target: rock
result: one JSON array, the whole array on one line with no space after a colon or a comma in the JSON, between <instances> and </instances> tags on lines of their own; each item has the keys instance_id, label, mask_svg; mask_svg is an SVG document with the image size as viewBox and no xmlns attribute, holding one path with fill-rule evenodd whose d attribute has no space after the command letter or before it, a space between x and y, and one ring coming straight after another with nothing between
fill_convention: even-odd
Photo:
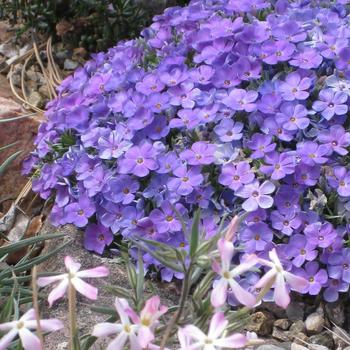
<instances>
[{"instance_id":1,"label":"rock","mask_svg":"<svg viewBox=\"0 0 350 350\"><path fill-rule=\"evenodd\" d=\"M304 313L305 307L304 303L300 302L291 302L288 307L286 311L288 319L294 322L294 321L303 320L304 318Z\"/></svg>"},{"instance_id":2,"label":"rock","mask_svg":"<svg viewBox=\"0 0 350 350\"><path fill-rule=\"evenodd\" d=\"M260 311L253 314L250 321L246 327L245 326L246 330L257 333L258 335L263 336L270 334L272 330L274 319L272 314L268 312L264 311Z\"/></svg>"},{"instance_id":3,"label":"rock","mask_svg":"<svg viewBox=\"0 0 350 350\"><path fill-rule=\"evenodd\" d=\"M313 313L308 316L305 321L305 326L308 334L313 334L321 332L324 327L325 323L325 320L323 314L317 313L318 312L314 313Z\"/></svg>"},{"instance_id":4,"label":"rock","mask_svg":"<svg viewBox=\"0 0 350 350\"><path fill-rule=\"evenodd\" d=\"M292 343L291 346L291 350L310 350L302 345L296 343Z\"/></svg>"},{"instance_id":5,"label":"rock","mask_svg":"<svg viewBox=\"0 0 350 350\"><path fill-rule=\"evenodd\" d=\"M309 349L312 350L331 350L327 347L322 345L313 344L315 345L309 345Z\"/></svg>"},{"instance_id":6,"label":"rock","mask_svg":"<svg viewBox=\"0 0 350 350\"><path fill-rule=\"evenodd\" d=\"M328 331L326 331L319 334L314 335L310 337L309 338L308 342L311 344L321 345L331 349L333 349L334 344L332 336Z\"/></svg>"},{"instance_id":7,"label":"rock","mask_svg":"<svg viewBox=\"0 0 350 350\"><path fill-rule=\"evenodd\" d=\"M79 62L74 61L70 59L65 59L64 64L64 69L67 70L74 70L79 66Z\"/></svg>"},{"instance_id":8,"label":"rock","mask_svg":"<svg viewBox=\"0 0 350 350\"><path fill-rule=\"evenodd\" d=\"M28 98L28 102L32 105L39 108L43 107L44 103L44 100L42 95L38 92L34 90L29 94Z\"/></svg>"},{"instance_id":9,"label":"rock","mask_svg":"<svg viewBox=\"0 0 350 350\"><path fill-rule=\"evenodd\" d=\"M334 322L337 325L341 327L344 325L345 321L345 316L344 309L345 311L344 305L344 301L340 300L336 301L338 302L330 303L326 303L325 306L325 311L326 315L330 321Z\"/></svg>"},{"instance_id":10,"label":"rock","mask_svg":"<svg viewBox=\"0 0 350 350\"><path fill-rule=\"evenodd\" d=\"M337 326L336 326L332 328L333 333L332 334L333 340L336 348L338 349L342 349L349 345L350 341L350 337L347 332L343 329Z\"/></svg>"},{"instance_id":11,"label":"rock","mask_svg":"<svg viewBox=\"0 0 350 350\"><path fill-rule=\"evenodd\" d=\"M88 55L86 49L82 47L78 47L73 50L72 59L72 60L80 63L84 63Z\"/></svg>"},{"instance_id":12,"label":"rock","mask_svg":"<svg viewBox=\"0 0 350 350\"><path fill-rule=\"evenodd\" d=\"M285 342L290 340L290 333L287 331L283 331L280 329L276 327L273 328L272 337L280 341L285 341Z\"/></svg>"},{"instance_id":13,"label":"rock","mask_svg":"<svg viewBox=\"0 0 350 350\"><path fill-rule=\"evenodd\" d=\"M289 331L293 334L301 333L305 331L305 325L303 321L300 320L295 322L290 326Z\"/></svg>"},{"instance_id":14,"label":"rock","mask_svg":"<svg viewBox=\"0 0 350 350\"><path fill-rule=\"evenodd\" d=\"M0 42L3 43L5 42L13 36L13 26L12 26L7 22L9 21L0 21Z\"/></svg>"},{"instance_id":15,"label":"rock","mask_svg":"<svg viewBox=\"0 0 350 350\"><path fill-rule=\"evenodd\" d=\"M284 350L284 348L270 344L263 344L265 345L260 345L260 346L255 349L257 350Z\"/></svg>"},{"instance_id":16,"label":"rock","mask_svg":"<svg viewBox=\"0 0 350 350\"><path fill-rule=\"evenodd\" d=\"M278 306L274 303L267 302L263 302L261 306L261 309L263 309L271 313L278 319L283 319L287 318L286 310Z\"/></svg>"},{"instance_id":17,"label":"rock","mask_svg":"<svg viewBox=\"0 0 350 350\"><path fill-rule=\"evenodd\" d=\"M287 319L279 319L274 322L274 326L283 330L288 330L291 325L291 322Z\"/></svg>"}]
</instances>

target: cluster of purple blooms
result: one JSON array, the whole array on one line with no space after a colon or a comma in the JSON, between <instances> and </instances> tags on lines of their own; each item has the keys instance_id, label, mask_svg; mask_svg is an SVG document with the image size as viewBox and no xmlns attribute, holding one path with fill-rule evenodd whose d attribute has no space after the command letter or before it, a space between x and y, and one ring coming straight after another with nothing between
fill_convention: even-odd
<instances>
[{"instance_id":1,"label":"cluster of purple blooms","mask_svg":"<svg viewBox=\"0 0 350 350\"><path fill-rule=\"evenodd\" d=\"M347 116L350 103L350 48L349 9L346 5L347 0L328 1L202 0L193 0L189 6L169 8L144 30L141 38L120 43L105 53L100 53L61 84L58 98L50 102L36 141L36 150L26 164L26 171L34 173L33 188L44 198L55 197L51 220L57 225L69 223L86 228L85 243L88 249L101 253L117 234L126 238L137 235L187 249L188 242L176 212L191 220L194 209L201 208L206 239L215 233L220 218L226 213L249 212L239 232L239 243L245 247L244 254L254 253L263 258L274 246L286 269L308 279L310 283L305 293L316 295L323 289L325 300L336 301L340 292L348 292L350 281L350 253L347 221L350 217L350 173L347 156L350 145L349 120ZM171 280L175 272L161 266L146 253L144 259L146 263L160 266L163 280ZM254 285L257 273L248 273L243 283Z\"/></svg>"}]
</instances>

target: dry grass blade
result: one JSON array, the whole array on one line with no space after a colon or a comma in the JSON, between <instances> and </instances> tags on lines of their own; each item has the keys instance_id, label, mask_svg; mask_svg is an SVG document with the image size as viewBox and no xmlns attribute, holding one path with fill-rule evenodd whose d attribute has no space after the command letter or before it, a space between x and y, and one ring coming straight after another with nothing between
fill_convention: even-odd
<instances>
[{"instance_id":1,"label":"dry grass blade","mask_svg":"<svg viewBox=\"0 0 350 350\"><path fill-rule=\"evenodd\" d=\"M60 74L59 69L57 66L53 57L52 50L52 37L50 37L47 42L46 50L48 61L48 69L56 86L60 85L62 81L62 78Z\"/></svg>"},{"instance_id":2,"label":"dry grass blade","mask_svg":"<svg viewBox=\"0 0 350 350\"><path fill-rule=\"evenodd\" d=\"M338 338L347 344L350 345L350 335L345 332L344 330L334 323L332 321L332 323L337 329L341 334L341 335L336 333L332 330L327 327L323 327L334 336ZM344 336L341 336L342 335Z\"/></svg>"},{"instance_id":3,"label":"dry grass blade","mask_svg":"<svg viewBox=\"0 0 350 350\"><path fill-rule=\"evenodd\" d=\"M32 53L25 61L22 67L21 74L21 84L22 94L24 98L27 102L25 103L30 104L29 100L26 93L25 84L25 78L26 68L33 55Z\"/></svg>"},{"instance_id":4,"label":"dry grass blade","mask_svg":"<svg viewBox=\"0 0 350 350\"><path fill-rule=\"evenodd\" d=\"M27 196L30 191L32 187L32 183L30 179L23 188L19 194L15 201L15 205L16 205L23 199Z\"/></svg>"},{"instance_id":5,"label":"dry grass blade","mask_svg":"<svg viewBox=\"0 0 350 350\"><path fill-rule=\"evenodd\" d=\"M12 77L14 72L13 73L13 68L11 65L10 71L8 77L9 77L9 81L12 92L15 96L18 99L23 103L27 105L33 110L39 113L43 113L44 111L41 109L29 103L17 93L16 89L14 85Z\"/></svg>"}]
</instances>

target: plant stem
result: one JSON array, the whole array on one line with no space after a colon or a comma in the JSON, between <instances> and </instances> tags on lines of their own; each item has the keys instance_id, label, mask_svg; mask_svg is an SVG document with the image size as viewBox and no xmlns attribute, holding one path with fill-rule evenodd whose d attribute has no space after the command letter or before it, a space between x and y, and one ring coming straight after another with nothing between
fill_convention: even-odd
<instances>
[{"instance_id":1,"label":"plant stem","mask_svg":"<svg viewBox=\"0 0 350 350\"><path fill-rule=\"evenodd\" d=\"M37 266L35 265L32 270L32 287L33 301L33 305L35 312L36 321L37 325L37 334L39 338L42 350L43 348L44 350L44 339L40 322L40 315L38 297L37 276Z\"/></svg>"},{"instance_id":2,"label":"plant stem","mask_svg":"<svg viewBox=\"0 0 350 350\"><path fill-rule=\"evenodd\" d=\"M75 340L77 332L76 327L76 292L74 287L70 280L69 282L68 298L69 314L70 335L70 349L73 350L77 350L75 346Z\"/></svg>"},{"instance_id":3,"label":"plant stem","mask_svg":"<svg viewBox=\"0 0 350 350\"><path fill-rule=\"evenodd\" d=\"M168 339L174 327L180 319L182 315L188 296L190 291L191 283L190 283L192 271L192 265L191 263L189 267L185 272L185 276L183 282L180 299L179 304L179 308L174 314L166 328L160 346L160 350L164 350L165 347Z\"/></svg>"}]
</instances>

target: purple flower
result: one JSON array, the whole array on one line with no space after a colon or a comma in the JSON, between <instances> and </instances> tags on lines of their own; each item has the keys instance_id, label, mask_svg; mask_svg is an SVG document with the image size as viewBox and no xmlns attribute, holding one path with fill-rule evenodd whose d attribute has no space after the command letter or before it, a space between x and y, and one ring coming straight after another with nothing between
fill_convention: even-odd
<instances>
[{"instance_id":1,"label":"purple flower","mask_svg":"<svg viewBox=\"0 0 350 350\"><path fill-rule=\"evenodd\" d=\"M241 111L243 110L247 112L251 112L255 110L256 108L256 104L254 103L258 97L258 93L254 91L247 91L243 89L232 89L228 96L224 98L222 102L227 106L231 108L236 111Z\"/></svg>"},{"instance_id":2,"label":"purple flower","mask_svg":"<svg viewBox=\"0 0 350 350\"><path fill-rule=\"evenodd\" d=\"M327 285L328 279L328 275L325 269L319 269L319 264L314 261L305 264L305 270L301 269L295 269L294 272L298 275L304 277L309 283L303 292L304 293L308 293L311 295L318 295L320 292L323 286Z\"/></svg>"},{"instance_id":3,"label":"purple flower","mask_svg":"<svg viewBox=\"0 0 350 350\"><path fill-rule=\"evenodd\" d=\"M234 140L239 140L242 138L242 134L243 124L239 122L234 122L230 119L223 119L214 129L215 132L218 136L221 142L230 142Z\"/></svg>"},{"instance_id":4,"label":"purple flower","mask_svg":"<svg viewBox=\"0 0 350 350\"><path fill-rule=\"evenodd\" d=\"M266 181L260 185L259 181L255 180L254 182L249 184L245 185L236 191L236 195L239 197L246 198L241 207L246 211L250 212L259 208L257 207L264 208L270 208L273 204L273 198L268 195L275 191L275 186L271 181Z\"/></svg>"},{"instance_id":5,"label":"purple flower","mask_svg":"<svg viewBox=\"0 0 350 350\"><path fill-rule=\"evenodd\" d=\"M260 166L260 170L262 173L270 175L271 179L278 180L283 178L289 174L293 174L295 169L295 161L293 156L289 156L287 152L279 154L278 152L271 152L266 155L264 159L267 164Z\"/></svg>"},{"instance_id":6,"label":"purple flower","mask_svg":"<svg viewBox=\"0 0 350 350\"><path fill-rule=\"evenodd\" d=\"M271 213L271 217L272 227L282 233L286 235L291 236L294 231L295 230L297 230L301 225L301 221L297 214L291 212L287 213L281 213L278 211L274 211Z\"/></svg>"},{"instance_id":7,"label":"purple flower","mask_svg":"<svg viewBox=\"0 0 350 350\"><path fill-rule=\"evenodd\" d=\"M108 183L109 188L108 192L104 194L104 197L114 203L121 203L125 205L129 204L133 201L135 197L135 193L139 190L140 186L139 182L135 180L130 176L126 175L120 175L115 178L111 178Z\"/></svg>"},{"instance_id":8,"label":"purple flower","mask_svg":"<svg viewBox=\"0 0 350 350\"><path fill-rule=\"evenodd\" d=\"M168 201L164 201L161 206L160 209L156 209L152 210L149 216L150 219L154 224L156 228L159 233L174 232L181 231L182 228L181 223L178 218L177 214L174 210L174 207L181 214L185 213L185 208L181 204L177 204L173 207Z\"/></svg>"},{"instance_id":9,"label":"purple flower","mask_svg":"<svg viewBox=\"0 0 350 350\"><path fill-rule=\"evenodd\" d=\"M310 141L305 141L305 142L297 144L297 154L300 158L303 163L311 166L317 164L323 164L327 162L328 158L326 157L329 152L329 147L325 145L318 145L317 143Z\"/></svg>"},{"instance_id":10,"label":"purple flower","mask_svg":"<svg viewBox=\"0 0 350 350\"><path fill-rule=\"evenodd\" d=\"M331 89L322 89L319 94L319 100L314 102L312 106L313 109L318 112L321 112L321 114L326 120L330 120L334 115L342 115L346 114L348 110L348 106L346 104L348 97L344 92L336 92Z\"/></svg>"},{"instance_id":11,"label":"purple flower","mask_svg":"<svg viewBox=\"0 0 350 350\"><path fill-rule=\"evenodd\" d=\"M181 106L184 108L188 108L192 109L195 105L196 98L200 95L201 91L197 88L194 88L194 84L190 82L184 82L179 85L180 86L173 87L169 89L169 93L171 97L170 100L170 104L176 106Z\"/></svg>"},{"instance_id":12,"label":"purple flower","mask_svg":"<svg viewBox=\"0 0 350 350\"><path fill-rule=\"evenodd\" d=\"M252 171L248 162L239 162L237 165L229 164L224 165L221 173L218 180L219 183L230 188L235 191L243 186L243 185L251 183L255 179L255 175Z\"/></svg>"},{"instance_id":13,"label":"purple flower","mask_svg":"<svg viewBox=\"0 0 350 350\"><path fill-rule=\"evenodd\" d=\"M330 174L327 177L329 183L332 187L337 189L338 194L345 197L350 196L350 174L345 167L343 167L337 166L332 169Z\"/></svg>"},{"instance_id":14,"label":"purple flower","mask_svg":"<svg viewBox=\"0 0 350 350\"><path fill-rule=\"evenodd\" d=\"M256 223L258 224L253 224L247 227L240 233L239 237L242 242L247 253L252 253L260 251L264 251L267 244L271 242L273 237L273 233L265 223Z\"/></svg>"},{"instance_id":15,"label":"purple flower","mask_svg":"<svg viewBox=\"0 0 350 350\"><path fill-rule=\"evenodd\" d=\"M200 142L195 142L192 146L190 150L186 150L181 153L180 156L181 159L187 161L188 164L193 165L206 165L210 164L214 162L214 159L215 145L206 143L207 142L198 141Z\"/></svg>"},{"instance_id":16,"label":"purple flower","mask_svg":"<svg viewBox=\"0 0 350 350\"><path fill-rule=\"evenodd\" d=\"M331 255L328 259L328 271L329 277L336 279L340 279L346 283L350 283L350 249L348 248L344 248L346 249L343 249L341 254L336 253Z\"/></svg>"},{"instance_id":17,"label":"purple flower","mask_svg":"<svg viewBox=\"0 0 350 350\"><path fill-rule=\"evenodd\" d=\"M284 82L281 83L279 89L283 99L287 101L292 101L296 99L299 100L306 100L309 96L309 92L307 91L311 85L311 79L307 77L302 78L296 71L287 75Z\"/></svg>"},{"instance_id":18,"label":"purple flower","mask_svg":"<svg viewBox=\"0 0 350 350\"><path fill-rule=\"evenodd\" d=\"M270 135L266 135L255 133L251 138L251 140L247 142L246 146L250 149L254 151L251 155L251 158L255 159L262 158L266 155L264 154L271 152L275 150L276 144L272 142L272 138Z\"/></svg>"},{"instance_id":19,"label":"purple flower","mask_svg":"<svg viewBox=\"0 0 350 350\"><path fill-rule=\"evenodd\" d=\"M88 250L93 251L99 254L102 254L106 246L110 245L112 242L114 237L109 229L100 224L91 224L85 229L84 240L84 247Z\"/></svg>"},{"instance_id":20,"label":"purple flower","mask_svg":"<svg viewBox=\"0 0 350 350\"><path fill-rule=\"evenodd\" d=\"M173 171L181 165L181 162L178 156L173 152L169 152L159 157L158 158L159 168L155 171L158 173L162 174L169 173Z\"/></svg>"},{"instance_id":21,"label":"purple flower","mask_svg":"<svg viewBox=\"0 0 350 350\"><path fill-rule=\"evenodd\" d=\"M180 109L177 114L179 118L174 118L170 120L169 127L172 128L183 128L192 129L196 127L199 124L200 120L197 114L194 110L188 109Z\"/></svg>"},{"instance_id":22,"label":"purple flower","mask_svg":"<svg viewBox=\"0 0 350 350\"><path fill-rule=\"evenodd\" d=\"M147 142L143 142L140 146L134 146L128 150L125 154L124 158L120 161L118 169L121 174L127 174L129 173L134 174L139 177L143 177L149 174L150 170L154 170L158 168L158 165L155 159L155 151L152 144Z\"/></svg>"},{"instance_id":23,"label":"purple flower","mask_svg":"<svg viewBox=\"0 0 350 350\"><path fill-rule=\"evenodd\" d=\"M186 202L192 204L197 204L200 208L207 209L209 205L211 198L214 193L213 187L209 186L205 188L198 188L191 193L188 197Z\"/></svg>"},{"instance_id":24,"label":"purple flower","mask_svg":"<svg viewBox=\"0 0 350 350\"><path fill-rule=\"evenodd\" d=\"M160 81L156 75L152 74L148 74L143 78L142 82L138 82L135 87L137 91L138 91L146 95L149 95L156 92L161 92L164 88L164 84Z\"/></svg>"},{"instance_id":25,"label":"purple flower","mask_svg":"<svg viewBox=\"0 0 350 350\"><path fill-rule=\"evenodd\" d=\"M330 223L325 223L318 222L308 225L304 230L305 236L306 236L310 244L312 244L321 248L325 248L328 247L337 236L337 234L333 227Z\"/></svg>"},{"instance_id":26,"label":"purple flower","mask_svg":"<svg viewBox=\"0 0 350 350\"><path fill-rule=\"evenodd\" d=\"M321 64L323 59L321 55L319 55L317 51L313 49L306 49L303 51L295 54L291 60L288 62L293 66L295 66L299 68L306 69L318 68Z\"/></svg>"},{"instance_id":27,"label":"purple flower","mask_svg":"<svg viewBox=\"0 0 350 350\"><path fill-rule=\"evenodd\" d=\"M267 41L262 45L261 49L259 48L261 51L260 58L266 63L273 65L279 63L277 62L285 61L289 60L293 54L295 50L295 45L290 43L287 41Z\"/></svg>"},{"instance_id":28,"label":"purple flower","mask_svg":"<svg viewBox=\"0 0 350 350\"><path fill-rule=\"evenodd\" d=\"M194 187L199 186L203 182L204 178L201 172L200 167L190 167L188 170L186 166L181 166L175 169L173 173L176 176L169 179L167 186L170 191L174 191L180 195L184 196L189 194L193 191Z\"/></svg>"},{"instance_id":29,"label":"purple flower","mask_svg":"<svg viewBox=\"0 0 350 350\"><path fill-rule=\"evenodd\" d=\"M300 234L295 234L290 238L289 242L286 247L286 252L287 256L293 258L292 262L294 266L299 267L303 265L305 261L312 261L317 258L318 253L316 249L316 245L310 243L304 235Z\"/></svg>"},{"instance_id":30,"label":"purple flower","mask_svg":"<svg viewBox=\"0 0 350 350\"><path fill-rule=\"evenodd\" d=\"M343 126L337 124L332 126L328 129L320 130L318 137L319 142L325 144L331 148L335 152L343 156L347 154L348 152L346 148L350 145L350 133L346 132Z\"/></svg>"},{"instance_id":31,"label":"purple flower","mask_svg":"<svg viewBox=\"0 0 350 350\"><path fill-rule=\"evenodd\" d=\"M88 224L88 220L95 212L95 207L92 201L86 196L81 195L78 202L74 202L67 205L64 209L66 222L76 225L78 227L83 227Z\"/></svg>"},{"instance_id":32,"label":"purple flower","mask_svg":"<svg viewBox=\"0 0 350 350\"><path fill-rule=\"evenodd\" d=\"M168 125L167 120L165 116L158 116L154 118L153 122L149 125L147 127L145 130L146 135L153 140L158 140L165 137L169 134L170 129Z\"/></svg>"},{"instance_id":33,"label":"purple flower","mask_svg":"<svg viewBox=\"0 0 350 350\"><path fill-rule=\"evenodd\" d=\"M284 130L292 131L300 129L304 129L308 127L310 122L309 118L306 117L308 113L307 109L302 105L288 102L282 104L280 108L281 112L276 115L276 121L283 126Z\"/></svg>"},{"instance_id":34,"label":"purple flower","mask_svg":"<svg viewBox=\"0 0 350 350\"><path fill-rule=\"evenodd\" d=\"M328 302L335 302L338 298L339 296L339 292L347 292L349 288L349 284L339 279L329 279L326 287L323 294L324 299Z\"/></svg>"}]
</instances>

